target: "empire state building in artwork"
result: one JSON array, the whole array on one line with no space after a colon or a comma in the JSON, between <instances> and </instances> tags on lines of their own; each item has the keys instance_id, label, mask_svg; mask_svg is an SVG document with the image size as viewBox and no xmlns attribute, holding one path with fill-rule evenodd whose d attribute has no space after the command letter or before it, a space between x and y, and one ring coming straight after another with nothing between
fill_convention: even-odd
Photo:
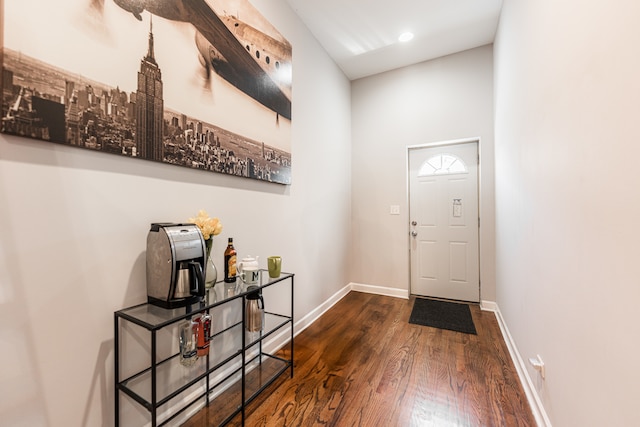
<instances>
[{"instance_id":1,"label":"empire state building in artwork","mask_svg":"<svg viewBox=\"0 0 640 427\"><path fill-rule=\"evenodd\" d=\"M139 157L150 160L163 161L163 88L161 72L154 56L154 42L151 21L150 28L148 53L141 61L141 67L138 73L138 82L136 96L136 131L135 140Z\"/></svg>"}]
</instances>

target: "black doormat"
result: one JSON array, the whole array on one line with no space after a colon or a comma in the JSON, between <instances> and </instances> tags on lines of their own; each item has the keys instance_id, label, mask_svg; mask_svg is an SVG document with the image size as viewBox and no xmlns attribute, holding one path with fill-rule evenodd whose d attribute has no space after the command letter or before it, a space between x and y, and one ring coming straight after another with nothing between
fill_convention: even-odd
<instances>
[{"instance_id":1,"label":"black doormat","mask_svg":"<svg viewBox=\"0 0 640 427\"><path fill-rule=\"evenodd\" d=\"M410 316L409 323L471 334L477 334L470 310L469 306L465 304L436 300L420 298L416 298L412 312Z\"/></svg>"}]
</instances>

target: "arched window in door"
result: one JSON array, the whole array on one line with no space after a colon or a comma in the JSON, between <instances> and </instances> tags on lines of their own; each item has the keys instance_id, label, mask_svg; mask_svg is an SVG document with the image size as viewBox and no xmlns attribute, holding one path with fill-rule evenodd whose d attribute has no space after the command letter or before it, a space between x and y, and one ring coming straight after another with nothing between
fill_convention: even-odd
<instances>
[{"instance_id":1,"label":"arched window in door","mask_svg":"<svg viewBox=\"0 0 640 427\"><path fill-rule=\"evenodd\" d=\"M422 177L436 175L442 175L453 174L468 173L467 167L463 160L456 156L451 154L438 154L426 160L421 166L417 176Z\"/></svg>"}]
</instances>

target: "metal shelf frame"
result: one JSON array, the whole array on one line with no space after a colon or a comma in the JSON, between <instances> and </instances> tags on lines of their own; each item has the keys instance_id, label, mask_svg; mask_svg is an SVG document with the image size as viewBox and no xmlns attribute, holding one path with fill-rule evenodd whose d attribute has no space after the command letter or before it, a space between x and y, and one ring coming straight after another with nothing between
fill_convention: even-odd
<instances>
[{"instance_id":1,"label":"metal shelf frame","mask_svg":"<svg viewBox=\"0 0 640 427\"><path fill-rule=\"evenodd\" d=\"M244 323L246 316L245 295L255 292L255 287L248 291L247 286L238 279L235 285L218 281L208 292L203 301L182 308L166 309L146 303L119 310L114 313L114 394L115 427L120 427L120 401L121 392L149 411L152 427L159 427L167 424L195 404L204 401L205 406L215 404L217 397L212 399L210 394L235 377L240 375L241 397L238 405L219 425L224 425L240 414L244 426L246 406L286 371L290 370L291 378L294 374L294 274L284 272L277 278L270 278L267 270L260 270L259 291L278 285L283 286L288 281L290 285L290 302L289 313L265 312L265 321L261 333L249 339ZM158 397L158 368L165 366L170 369L171 364L179 364L179 352L159 360L157 352L158 339L157 334L162 329L201 313L208 313L213 309L230 303L241 298L242 316L240 322L235 322L212 334L211 338L220 337L226 334L241 334L241 346L230 352L214 364L210 364L210 356L214 348L215 341L211 342L209 355L205 356L204 367L192 368L200 370L162 397ZM150 334L150 357L149 366L124 379L120 379L121 371L121 331L125 321L147 330ZM287 359L263 352L263 340L287 327L290 329L289 345L291 358ZM282 365L255 390L247 393L247 376L250 372L254 363L262 364L265 359L276 361ZM189 388L200 383L204 386L204 391L191 399L165 419L158 421L158 408L183 395ZM131 383L148 381L150 389L150 400L134 390ZM225 293L223 298L218 299L216 291L225 286L233 286L233 292ZM212 374L222 374L226 370L230 372L221 379L211 383L210 378ZM234 363L239 363L238 367L234 368Z\"/></svg>"}]
</instances>

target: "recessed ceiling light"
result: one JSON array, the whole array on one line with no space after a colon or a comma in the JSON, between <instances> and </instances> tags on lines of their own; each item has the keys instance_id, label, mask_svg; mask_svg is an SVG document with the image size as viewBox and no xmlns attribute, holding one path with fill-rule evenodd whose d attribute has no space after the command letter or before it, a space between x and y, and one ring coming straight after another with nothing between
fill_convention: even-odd
<instances>
[{"instance_id":1,"label":"recessed ceiling light","mask_svg":"<svg viewBox=\"0 0 640 427\"><path fill-rule=\"evenodd\" d=\"M411 40L414 36L414 34L410 32L405 32L401 34L398 39L401 42L406 42Z\"/></svg>"}]
</instances>

